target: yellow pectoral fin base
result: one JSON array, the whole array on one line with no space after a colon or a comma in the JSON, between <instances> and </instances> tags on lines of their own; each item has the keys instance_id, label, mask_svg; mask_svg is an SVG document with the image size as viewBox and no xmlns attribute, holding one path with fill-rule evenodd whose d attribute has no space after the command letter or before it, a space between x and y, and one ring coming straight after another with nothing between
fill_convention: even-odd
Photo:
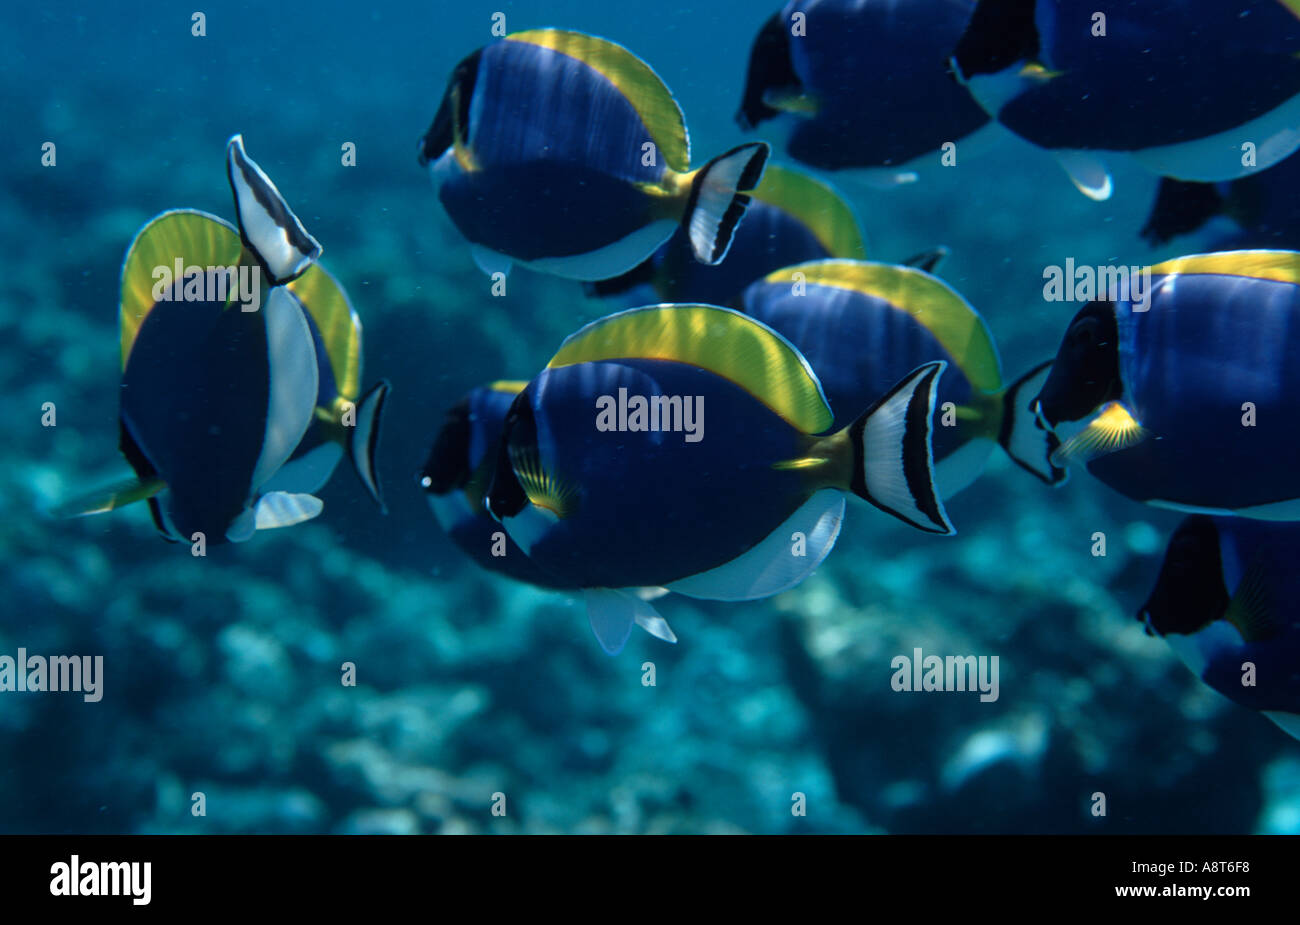
<instances>
[{"instance_id":1,"label":"yellow pectoral fin base","mask_svg":"<svg viewBox=\"0 0 1300 925\"><path fill-rule=\"evenodd\" d=\"M510 454L512 467L523 491L532 505L550 512L558 519L564 519L576 511L579 501L579 493L574 487L548 472L541 463L535 450L525 449L512 449Z\"/></svg>"},{"instance_id":2,"label":"yellow pectoral fin base","mask_svg":"<svg viewBox=\"0 0 1300 925\"><path fill-rule=\"evenodd\" d=\"M1099 457L1136 445L1150 436L1150 431L1143 427L1120 402L1109 402L1097 415L1088 426L1064 442L1052 455L1051 464L1063 469L1071 463L1084 464Z\"/></svg>"},{"instance_id":3,"label":"yellow pectoral fin base","mask_svg":"<svg viewBox=\"0 0 1300 925\"><path fill-rule=\"evenodd\" d=\"M1276 609L1267 592L1265 578L1265 564L1257 559L1245 572L1230 602L1224 618L1236 628L1246 642L1259 642L1277 635L1283 628L1277 617Z\"/></svg>"},{"instance_id":4,"label":"yellow pectoral fin base","mask_svg":"<svg viewBox=\"0 0 1300 925\"><path fill-rule=\"evenodd\" d=\"M71 518L108 512L154 496L167 487L164 481L158 478L146 479L131 478L65 501L52 509L51 514L57 518Z\"/></svg>"}]
</instances>

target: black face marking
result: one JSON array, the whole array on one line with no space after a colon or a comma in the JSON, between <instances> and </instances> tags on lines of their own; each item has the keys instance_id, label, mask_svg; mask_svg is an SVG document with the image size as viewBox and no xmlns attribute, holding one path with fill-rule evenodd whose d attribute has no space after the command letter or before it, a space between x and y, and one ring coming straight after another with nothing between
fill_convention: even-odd
<instances>
[{"instance_id":1,"label":"black face marking","mask_svg":"<svg viewBox=\"0 0 1300 925\"><path fill-rule=\"evenodd\" d=\"M764 121L779 115L780 111L764 103L764 94L770 90L798 90L801 84L791 64L787 23L779 11L765 23L755 41L751 51L743 98L736 120L742 129L751 130Z\"/></svg>"},{"instance_id":2,"label":"black face marking","mask_svg":"<svg viewBox=\"0 0 1300 925\"><path fill-rule=\"evenodd\" d=\"M982 0L976 6L964 33L955 48L952 57L962 76L967 79L976 75L997 73L1019 61L1035 59L1039 53L1040 43L1035 17L1036 0Z\"/></svg>"},{"instance_id":3,"label":"black face marking","mask_svg":"<svg viewBox=\"0 0 1300 925\"><path fill-rule=\"evenodd\" d=\"M1096 301L1089 304L1076 315L1067 331L1047 380L1036 401L1039 412L1052 428L1062 421L1075 421L1090 415L1106 402L1120 398L1123 391L1119 373L1118 331L1113 302Z\"/></svg>"},{"instance_id":4,"label":"black face marking","mask_svg":"<svg viewBox=\"0 0 1300 925\"><path fill-rule=\"evenodd\" d=\"M1224 209L1225 203L1215 184L1181 181L1166 177L1161 180L1156 199L1145 225L1139 233L1151 246L1158 246L1175 237L1195 231Z\"/></svg>"},{"instance_id":5,"label":"black face marking","mask_svg":"<svg viewBox=\"0 0 1300 925\"><path fill-rule=\"evenodd\" d=\"M464 399L449 410L419 476L419 480L426 493L442 496L453 490L463 488L472 476L468 455L471 437L471 427L469 401Z\"/></svg>"},{"instance_id":6,"label":"black face marking","mask_svg":"<svg viewBox=\"0 0 1300 925\"><path fill-rule=\"evenodd\" d=\"M455 131L458 126L463 139L469 135L469 108L473 95L482 49L479 49L459 63L450 77L439 108L430 127L417 146L419 163L423 166L441 156L455 142Z\"/></svg>"},{"instance_id":7,"label":"black face marking","mask_svg":"<svg viewBox=\"0 0 1300 925\"><path fill-rule=\"evenodd\" d=\"M486 505L492 516L498 520L519 514L528 504L528 498L515 474L511 458L511 445L525 446L536 445L536 428L529 389L525 388L515 399L506 417L497 451L496 465L486 497Z\"/></svg>"},{"instance_id":8,"label":"black face marking","mask_svg":"<svg viewBox=\"0 0 1300 925\"><path fill-rule=\"evenodd\" d=\"M1137 619L1146 623L1149 631L1163 636L1172 633L1191 635L1215 620L1221 619L1229 606L1230 598L1224 581L1218 531L1211 518L1201 515L1194 515L1184 520L1171 537L1156 584L1147 600L1138 613Z\"/></svg>"}]
</instances>

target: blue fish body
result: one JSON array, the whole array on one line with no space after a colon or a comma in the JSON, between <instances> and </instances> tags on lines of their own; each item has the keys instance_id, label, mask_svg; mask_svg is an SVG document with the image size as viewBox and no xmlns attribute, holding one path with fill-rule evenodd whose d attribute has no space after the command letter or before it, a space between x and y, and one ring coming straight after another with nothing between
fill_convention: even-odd
<instances>
[{"instance_id":1,"label":"blue fish body","mask_svg":"<svg viewBox=\"0 0 1300 925\"><path fill-rule=\"evenodd\" d=\"M1196 515L1185 519L1171 537L1156 585L1138 615L1152 633L1163 637L1195 675L1236 704L1263 712L1293 736L1300 738L1300 607L1300 529L1294 523L1268 523L1245 519Z\"/></svg>"},{"instance_id":2,"label":"blue fish body","mask_svg":"<svg viewBox=\"0 0 1300 925\"><path fill-rule=\"evenodd\" d=\"M1003 125L1038 146L1062 153L1062 162L1082 191L1099 200L1110 196L1110 178L1096 151L1132 155L1154 172L1184 180L1221 181L1244 176L1285 158L1300 142L1291 130L1300 113L1300 20L1278 0L1229 5L1199 0L1129 0L1100 10L1085 0L981 0L954 54L955 65L982 106ZM1252 141L1257 157L1249 161L1243 155L1242 141Z\"/></svg>"},{"instance_id":3,"label":"blue fish body","mask_svg":"<svg viewBox=\"0 0 1300 925\"><path fill-rule=\"evenodd\" d=\"M737 307L781 333L806 357L819 378L835 417L832 430L846 426L911 370L924 362L943 361L949 365L937 392L933 446L940 495L948 498L977 478L994 446L1001 442L1017 462L1050 483L1060 482L1065 474L1047 463L1051 449L1034 430L1025 402L1013 399L1024 388L1003 383L998 351L984 320L957 293L924 271L906 267L844 261L823 261L781 269L745 289ZM1029 434L1029 441L1014 439L1019 434ZM942 301L943 312L929 309Z\"/></svg>"},{"instance_id":4,"label":"blue fish body","mask_svg":"<svg viewBox=\"0 0 1300 925\"><path fill-rule=\"evenodd\" d=\"M808 165L826 169L859 168L900 168L982 127L989 119L964 89L951 79L944 61L961 35L975 4L968 0L793 0L768 22L754 44L739 120L748 128L784 112L794 112L788 149L791 156Z\"/></svg>"},{"instance_id":5,"label":"blue fish body","mask_svg":"<svg viewBox=\"0 0 1300 925\"><path fill-rule=\"evenodd\" d=\"M687 228L696 259L709 263L721 262L749 199L742 193L759 183L769 149L762 143L738 147L692 172L686 126L671 94L650 68L621 46L585 34L546 29L514 34L481 48L457 66L433 123L419 145L420 162L428 166L442 205L486 272L507 272L514 261L567 278L594 280L618 276L645 260L680 226Z\"/></svg>"},{"instance_id":6,"label":"blue fish body","mask_svg":"<svg viewBox=\"0 0 1300 925\"><path fill-rule=\"evenodd\" d=\"M775 470L772 464L798 457L805 445L804 437L734 384L697 367L672 362L630 359L546 369L518 399L528 403L532 428L517 427L509 437L511 452L537 452L537 465L554 483L565 513L536 537L512 526L511 534L539 566L577 586L615 588L663 585L707 570L739 556L778 526L807 498L806 483L798 472ZM620 391L649 400L659 396L702 397L707 413L705 439L688 443L685 431L597 431L597 400L601 396L617 397Z\"/></svg>"},{"instance_id":7,"label":"blue fish body","mask_svg":"<svg viewBox=\"0 0 1300 925\"><path fill-rule=\"evenodd\" d=\"M1116 305L1123 403L1151 436L1135 445L1087 462L1088 471L1112 488L1136 500L1190 508L1242 512L1295 500L1300 494L1300 438L1291 415L1300 385L1300 360L1292 348L1300 323L1300 286L1256 277L1206 275L1153 278L1149 311L1135 312L1131 301ZM1249 404L1253 409L1253 424L1246 425Z\"/></svg>"}]
</instances>

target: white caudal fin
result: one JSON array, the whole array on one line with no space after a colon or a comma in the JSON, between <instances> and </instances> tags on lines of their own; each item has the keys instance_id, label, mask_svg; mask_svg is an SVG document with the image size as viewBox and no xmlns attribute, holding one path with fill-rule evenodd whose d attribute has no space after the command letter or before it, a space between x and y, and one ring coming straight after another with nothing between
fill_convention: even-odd
<instances>
[{"instance_id":1,"label":"white caudal fin","mask_svg":"<svg viewBox=\"0 0 1300 925\"><path fill-rule=\"evenodd\" d=\"M313 495L282 492L270 492L259 499L255 508L255 530L275 529L290 526L312 519L320 514L323 509L323 502Z\"/></svg>"},{"instance_id":2,"label":"white caudal fin","mask_svg":"<svg viewBox=\"0 0 1300 925\"><path fill-rule=\"evenodd\" d=\"M695 598L730 601L753 600L767 597L795 587L817 568L836 543L843 520L846 499L839 489L821 489L769 535L741 556L718 567L672 583L669 590ZM803 537L802 543L794 539L797 534Z\"/></svg>"},{"instance_id":3,"label":"white caudal fin","mask_svg":"<svg viewBox=\"0 0 1300 925\"><path fill-rule=\"evenodd\" d=\"M677 638L667 623L651 604L637 596L620 590L593 588L584 590L584 598L591 627L604 652L612 656L622 651L634 625L639 625L653 636L674 644Z\"/></svg>"},{"instance_id":4,"label":"white caudal fin","mask_svg":"<svg viewBox=\"0 0 1300 925\"><path fill-rule=\"evenodd\" d=\"M856 494L888 513L926 532L948 535L955 533L936 489L932 445L933 413L939 377L947 365L945 361L936 361L919 367L902 380L847 429L853 448L855 464L850 487Z\"/></svg>"},{"instance_id":5,"label":"white caudal fin","mask_svg":"<svg viewBox=\"0 0 1300 925\"><path fill-rule=\"evenodd\" d=\"M758 142L739 146L710 161L697 171L692 182L688 204L683 219L696 259L701 263L712 265L720 263L728 252L735 231L751 199L745 192L754 189L761 180L770 149L766 143Z\"/></svg>"},{"instance_id":6,"label":"white caudal fin","mask_svg":"<svg viewBox=\"0 0 1300 925\"><path fill-rule=\"evenodd\" d=\"M1061 444L1056 435L1043 427L1031 406L1035 398L1041 391L1051 370L1052 362L1048 361L1033 369L1007 387L1003 395L1003 416L998 442L1014 462L1049 484L1059 485L1068 479L1068 471L1053 464L1051 459Z\"/></svg>"},{"instance_id":7,"label":"white caudal fin","mask_svg":"<svg viewBox=\"0 0 1300 925\"><path fill-rule=\"evenodd\" d=\"M381 510L386 513L386 508L376 466L376 457L383 407L391 388L387 380L381 380L357 402L355 426L349 429L348 442L348 451L355 471L368 492Z\"/></svg>"},{"instance_id":8,"label":"white caudal fin","mask_svg":"<svg viewBox=\"0 0 1300 925\"><path fill-rule=\"evenodd\" d=\"M236 135L228 142L228 178L233 191L240 233L245 244L256 256L269 276L272 286L292 281L322 254L322 247L305 229L270 179L245 152L241 135Z\"/></svg>"}]
</instances>

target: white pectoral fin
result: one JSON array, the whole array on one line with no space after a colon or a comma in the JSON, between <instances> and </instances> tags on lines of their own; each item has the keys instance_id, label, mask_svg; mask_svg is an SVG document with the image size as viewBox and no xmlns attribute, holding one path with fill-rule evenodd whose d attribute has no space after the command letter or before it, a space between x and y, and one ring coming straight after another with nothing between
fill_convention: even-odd
<instances>
[{"instance_id":1,"label":"white pectoral fin","mask_svg":"<svg viewBox=\"0 0 1300 925\"><path fill-rule=\"evenodd\" d=\"M228 144L228 178L234 195L241 237L270 274L272 284L286 283L297 277L322 254L322 247L305 229L268 176L245 152L241 135L235 135Z\"/></svg>"},{"instance_id":2,"label":"white pectoral fin","mask_svg":"<svg viewBox=\"0 0 1300 925\"><path fill-rule=\"evenodd\" d=\"M1104 201L1109 199L1113 191L1113 183L1110 171L1104 160L1096 152L1081 150L1059 150L1055 152L1058 161L1078 190L1095 201Z\"/></svg>"},{"instance_id":3,"label":"white pectoral fin","mask_svg":"<svg viewBox=\"0 0 1300 925\"><path fill-rule=\"evenodd\" d=\"M312 519L320 514L323 509L323 502L314 495L284 492L271 492L261 496L254 509L256 530L273 529L290 526Z\"/></svg>"},{"instance_id":4,"label":"white pectoral fin","mask_svg":"<svg viewBox=\"0 0 1300 925\"><path fill-rule=\"evenodd\" d=\"M673 644L678 640L668 624L650 603L633 594L620 590L600 588L592 588L584 590L584 599L591 627L603 650L610 655L617 655L624 648L634 625L639 625L653 636Z\"/></svg>"},{"instance_id":5,"label":"white pectoral fin","mask_svg":"<svg viewBox=\"0 0 1300 925\"><path fill-rule=\"evenodd\" d=\"M754 600L775 595L798 585L818 567L834 546L841 528L845 507L844 494L836 489L822 489L817 492L765 538L739 557L710 570L670 583L669 590L695 598L728 601Z\"/></svg>"},{"instance_id":6,"label":"white pectoral fin","mask_svg":"<svg viewBox=\"0 0 1300 925\"><path fill-rule=\"evenodd\" d=\"M471 254L474 261L481 271L490 277L499 272L507 277L512 267L513 261L505 255L481 245L470 244Z\"/></svg>"}]
</instances>

